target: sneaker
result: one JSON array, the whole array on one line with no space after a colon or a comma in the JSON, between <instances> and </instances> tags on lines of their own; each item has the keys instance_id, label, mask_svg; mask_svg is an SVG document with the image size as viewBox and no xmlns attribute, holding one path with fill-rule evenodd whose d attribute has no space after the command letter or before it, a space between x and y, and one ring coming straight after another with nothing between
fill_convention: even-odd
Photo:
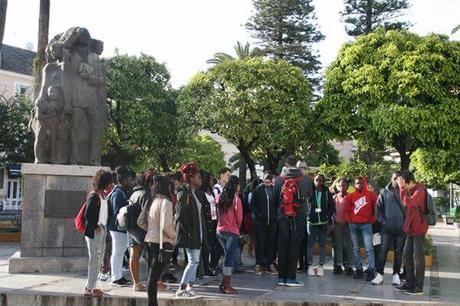
<instances>
[{"instance_id":1,"label":"sneaker","mask_svg":"<svg viewBox=\"0 0 460 306\"><path fill-rule=\"evenodd\" d=\"M268 271L270 274L274 275L278 273L278 272L275 266L273 264L269 266Z\"/></svg>"},{"instance_id":2,"label":"sneaker","mask_svg":"<svg viewBox=\"0 0 460 306\"><path fill-rule=\"evenodd\" d=\"M398 273L394 273L393 276L392 281L392 285L396 286L400 286L401 283L400 278Z\"/></svg>"},{"instance_id":3,"label":"sneaker","mask_svg":"<svg viewBox=\"0 0 460 306\"><path fill-rule=\"evenodd\" d=\"M383 284L383 275L379 273L378 274L377 272L375 277L371 282L372 285L379 285Z\"/></svg>"},{"instance_id":4,"label":"sneaker","mask_svg":"<svg viewBox=\"0 0 460 306\"><path fill-rule=\"evenodd\" d=\"M338 265L339 266L334 266L333 274L338 275L343 274L343 271L342 266Z\"/></svg>"},{"instance_id":5,"label":"sneaker","mask_svg":"<svg viewBox=\"0 0 460 306\"><path fill-rule=\"evenodd\" d=\"M304 285L305 284L296 280L287 280L285 284L285 286L290 287L303 287Z\"/></svg>"},{"instance_id":6,"label":"sneaker","mask_svg":"<svg viewBox=\"0 0 460 306\"><path fill-rule=\"evenodd\" d=\"M353 268L351 267L345 267L345 275L348 276L353 276L354 274Z\"/></svg>"},{"instance_id":7,"label":"sneaker","mask_svg":"<svg viewBox=\"0 0 460 306\"><path fill-rule=\"evenodd\" d=\"M254 270L255 274L260 275L262 275L262 269L260 265L256 265Z\"/></svg>"},{"instance_id":8,"label":"sneaker","mask_svg":"<svg viewBox=\"0 0 460 306\"><path fill-rule=\"evenodd\" d=\"M192 290L182 290L180 289L176 291L175 297L178 298L194 298L197 296L192 294L194 294L193 290L191 293L190 291Z\"/></svg>"},{"instance_id":9,"label":"sneaker","mask_svg":"<svg viewBox=\"0 0 460 306\"><path fill-rule=\"evenodd\" d=\"M282 279L279 279L277 285L280 286L286 286L286 282Z\"/></svg>"},{"instance_id":10,"label":"sneaker","mask_svg":"<svg viewBox=\"0 0 460 306\"><path fill-rule=\"evenodd\" d=\"M127 280L123 277L117 280L112 282L112 285L119 286L124 286L129 284L129 281Z\"/></svg>"},{"instance_id":11,"label":"sneaker","mask_svg":"<svg viewBox=\"0 0 460 306\"><path fill-rule=\"evenodd\" d=\"M192 288L190 289L186 289L187 294L188 292L189 297L196 297L197 295L196 291Z\"/></svg>"},{"instance_id":12,"label":"sneaker","mask_svg":"<svg viewBox=\"0 0 460 306\"><path fill-rule=\"evenodd\" d=\"M367 270L365 274L366 275L365 280L370 282L371 281L375 278L375 274L374 270Z\"/></svg>"},{"instance_id":13,"label":"sneaker","mask_svg":"<svg viewBox=\"0 0 460 306\"><path fill-rule=\"evenodd\" d=\"M394 287L395 290L400 292L404 292L414 289L409 287L405 284L404 282L404 284L400 286Z\"/></svg>"},{"instance_id":14,"label":"sneaker","mask_svg":"<svg viewBox=\"0 0 460 306\"><path fill-rule=\"evenodd\" d=\"M353 278L356 279L362 279L363 277L363 270L361 269L357 269L354 273L354 274Z\"/></svg>"},{"instance_id":15,"label":"sneaker","mask_svg":"<svg viewBox=\"0 0 460 306\"><path fill-rule=\"evenodd\" d=\"M320 265L317 269L317 276L320 277L324 276L324 269L322 265Z\"/></svg>"},{"instance_id":16,"label":"sneaker","mask_svg":"<svg viewBox=\"0 0 460 306\"><path fill-rule=\"evenodd\" d=\"M315 268L313 266L309 266L308 269L308 276L315 276L316 274Z\"/></svg>"},{"instance_id":17,"label":"sneaker","mask_svg":"<svg viewBox=\"0 0 460 306\"><path fill-rule=\"evenodd\" d=\"M409 290L408 290L404 292L405 294L410 295L422 295L424 294L422 289L418 288L414 288Z\"/></svg>"},{"instance_id":18,"label":"sneaker","mask_svg":"<svg viewBox=\"0 0 460 306\"><path fill-rule=\"evenodd\" d=\"M105 273L99 273L98 278L101 281L107 281L111 278L111 274L109 273L103 274Z\"/></svg>"}]
</instances>

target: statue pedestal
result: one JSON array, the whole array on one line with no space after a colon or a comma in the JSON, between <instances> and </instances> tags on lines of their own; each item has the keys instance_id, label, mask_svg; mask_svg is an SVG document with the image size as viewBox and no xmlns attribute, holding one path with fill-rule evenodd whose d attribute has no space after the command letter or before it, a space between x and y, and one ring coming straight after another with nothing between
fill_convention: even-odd
<instances>
[{"instance_id":1,"label":"statue pedestal","mask_svg":"<svg viewBox=\"0 0 460 306\"><path fill-rule=\"evenodd\" d=\"M21 241L21 250L12 256L9 261L9 273L52 272L62 272L83 271L87 269L87 255L86 244L83 233L78 233L74 225L74 219L82 205L86 200L87 194L92 188L92 176L103 167L42 164L22 164L22 173L24 180Z\"/></svg>"}]
</instances>

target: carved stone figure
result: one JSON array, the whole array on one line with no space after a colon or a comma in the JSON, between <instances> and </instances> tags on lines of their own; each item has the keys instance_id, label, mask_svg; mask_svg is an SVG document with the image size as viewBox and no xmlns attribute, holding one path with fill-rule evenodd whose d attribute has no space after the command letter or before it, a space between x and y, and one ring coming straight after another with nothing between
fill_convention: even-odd
<instances>
[{"instance_id":1,"label":"carved stone figure","mask_svg":"<svg viewBox=\"0 0 460 306\"><path fill-rule=\"evenodd\" d=\"M43 71L43 81L39 96L35 102L31 124L35 134L35 163L94 165L99 165L101 156L101 140L107 118L106 88L104 66L99 57L103 50L103 41L92 39L88 31L84 28L76 27L54 37L47 46L47 63Z\"/></svg>"}]
</instances>

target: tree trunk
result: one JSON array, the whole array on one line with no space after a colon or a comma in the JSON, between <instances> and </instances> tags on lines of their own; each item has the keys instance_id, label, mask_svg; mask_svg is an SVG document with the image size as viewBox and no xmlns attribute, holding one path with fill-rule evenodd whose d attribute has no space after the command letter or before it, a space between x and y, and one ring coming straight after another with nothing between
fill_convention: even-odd
<instances>
[{"instance_id":1,"label":"tree trunk","mask_svg":"<svg viewBox=\"0 0 460 306\"><path fill-rule=\"evenodd\" d=\"M405 135L399 135L393 139L393 144L395 148L398 152L400 156L401 161L400 164L400 169L403 170L408 170L410 165L411 160L410 159L412 152L409 152L408 148L407 147L407 136Z\"/></svg>"},{"instance_id":2,"label":"tree trunk","mask_svg":"<svg viewBox=\"0 0 460 306\"><path fill-rule=\"evenodd\" d=\"M41 85L42 77L42 72L44 65L45 67L46 59L45 53L48 42L49 28L50 6L50 0L40 0L39 23L38 36L38 40L37 55L34 67L35 81L34 93L34 97L38 97Z\"/></svg>"},{"instance_id":3,"label":"tree trunk","mask_svg":"<svg viewBox=\"0 0 460 306\"><path fill-rule=\"evenodd\" d=\"M255 168L255 164L254 160L250 157L249 150L249 148L241 146L236 147L238 148L242 157L245 161L249 169L251 178L251 181L257 177L256 169Z\"/></svg>"},{"instance_id":4,"label":"tree trunk","mask_svg":"<svg viewBox=\"0 0 460 306\"><path fill-rule=\"evenodd\" d=\"M411 162L410 154L404 151L400 152L398 151L400 155L401 160L400 169L403 170L408 170Z\"/></svg>"},{"instance_id":5,"label":"tree trunk","mask_svg":"<svg viewBox=\"0 0 460 306\"><path fill-rule=\"evenodd\" d=\"M266 162L266 169L272 174L278 173L277 172L279 164L279 163L285 152L280 153L275 155L271 151L267 151L265 160Z\"/></svg>"},{"instance_id":6,"label":"tree trunk","mask_svg":"<svg viewBox=\"0 0 460 306\"><path fill-rule=\"evenodd\" d=\"M6 16L8 0L0 0L0 50L1 50L3 43L4 32L6 20Z\"/></svg>"},{"instance_id":7,"label":"tree trunk","mask_svg":"<svg viewBox=\"0 0 460 306\"><path fill-rule=\"evenodd\" d=\"M241 188L243 191L246 186L247 179L246 176L247 168L246 161L242 158L240 158L238 167L239 169L239 176Z\"/></svg>"},{"instance_id":8,"label":"tree trunk","mask_svg":"<svg viewBox=\"0 0 460 306\"><path fill-rule=\"evenodd\" d=\"M169 163L168 165L168 160L165 154L160 154L159 157L160 164L164 172L170 172Z\"/></svg>"},{"instance_id":9,"label":"tree trunk","mask_svg":"<svg viewBox=\"0 0 460 306\"><path fill-rule=\"evenodd\" d=\"M368 34L372 32L372 22L373 8L373 4L374 0L367 0L366 15L366 25L365 33Z\"/></svg>"}]
</instances>

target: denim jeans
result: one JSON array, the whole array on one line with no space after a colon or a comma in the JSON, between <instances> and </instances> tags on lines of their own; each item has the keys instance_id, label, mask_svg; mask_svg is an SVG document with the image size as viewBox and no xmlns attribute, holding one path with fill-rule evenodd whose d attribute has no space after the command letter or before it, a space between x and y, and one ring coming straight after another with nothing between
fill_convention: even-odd
<instances>
[{"instance_id":1,"label":"denim jeans","mask_svg":"<svg viewBox=\"0 0 460 306\"><path fill-rule=\"evenodd\" d=\"M406 272L406 285L410 288L414 288L423 290L424 281L425 273L425 251L424 249L425 235L418 235L416 236L408 236L405 243L403 252L405 268Z\"/></svg>"},{"instance_id":2,"label":"denim jeans","mask_svg":"<svg viewBox=\"0 0 460 306\"><path fill-rule=\"evenodd\" d=\"M188 262L183 273L182 280L181 278L181 283L182 287L184 285L193 284L196 278L196 274L198 266L200 262L200 257L201 249L190 249L186 248L185 250L187 255Z\"/></svg>"},{"instance_id":3,"label":"denim jeans","mask_svg":"<svg viewBox=\"0 0 460 306\"><path fill-rule=\"evenodd\" d=\"M232 271L235 264L235 260L237 255L237 250L239 247L238 239L238 235L231 233L227 232L223 232L218 234L218 239L224 250L224 262L223 273L226 277L232 275Z\"/></svg>"},{"instance_id":4,"label":"denim jeans","mask_svg":"<svg viewBox=\"0 0 460 306\"><path fill-rule=\"evenodd\" d=\"M402 261L402 255L406 237L404 233L400 233L396 234L388 232L383 229L382 228L381 237L382 235L380 252L377 254L377 258L376 262L377 266L377 272L384 275L384 266L385 268L387 254L391 246L393 245L394 253L393 274L398 273L399 275Z\"/></svg>"},{"instance_id":5,"label":"denim jeans","mask_svg":"<svg viewBox=\"0 0 460 306\"><path fill-rule=\"evenodd\" d=\"M350 232L348 224L341 225L336 223L334 226L333 238L334 252L334 265L338 266L345 265L345 261L350 267L353 260L353 250L350 236ZM344 251L348 260L344 261Z\"/></svg>"},{"instance_id":6,"label":"denim jeans","mask_svg":"<svg viewBox=\"0 0 460 306\"><path fill-rule=\"evenodd\" d=\"M324 265L325 259L325 250L327 231L327 224L321 225L316 225L308 224L308 237L309 235L307 253L308 261L308 265L313 265L313 248L315 244L316 240L318 240L319 248L320 252L319 265Z\"/></svg>"},{"instance_id":7,"label":"denim jeans","mask_svg":"<svg viewBox=\"0 0 460 306\"><path fill-rule=\"evenodd\" d=\"M362 236L366 252L368 267L369 270L375 270L375 262L373 242L373 236L372 225L369 223L357 224L359 223L350 223L349 226L352 243L353 247L354 263L355 269L361 270L363 265L360 257L359 246L360 237Z\"/></svg>"},{"instance_id":8,"label":"denim jeans","mask_svg":"<svg viewBox=\"0 0 460 306\"><path fill-rule=\"evenodd\" d=\"M128 242L127 233L125 233L114 231L109 231L112 239L112 252L110 261L111 267L111 273L112 281L120 280L123 276L122 270L123 262L123 258L128 246Z\"/></svg>"},{"instance_id":9,"label":"denim jeans","mask_svg":"<svg viewBox=\"0 0 460 306\"><path fill-rule=\"evenodd\" d=\"M88 259L88 271L87 280L85 285L85 289L89 290L96 289L97 279L101 266L102 266L105 248L106 235L107 233L105 228L101 226L101 230L94 232L94 239L85 236L86 243L87 245L89 258Z\"/></svg>"}]
</instances>

